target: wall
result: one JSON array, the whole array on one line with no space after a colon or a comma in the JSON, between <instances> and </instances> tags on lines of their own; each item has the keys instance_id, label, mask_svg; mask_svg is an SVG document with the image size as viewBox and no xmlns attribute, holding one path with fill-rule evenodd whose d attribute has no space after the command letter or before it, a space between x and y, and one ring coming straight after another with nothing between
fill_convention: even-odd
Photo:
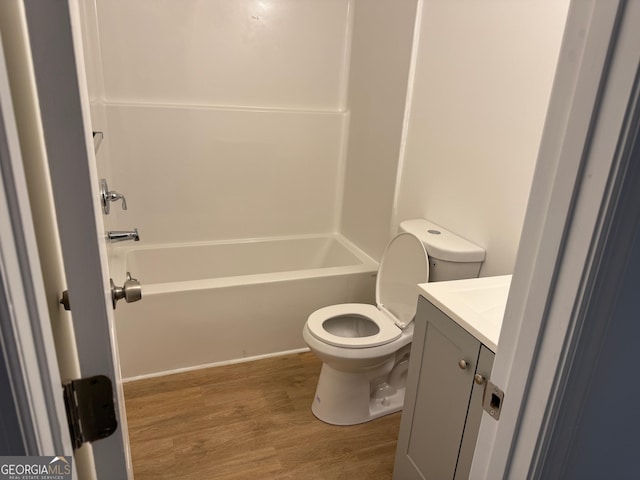
<instances>
[{"instance_id":1,"label":"wall","mask_svg":"<svg viewBox=\"0 0 640 480\"><path fill-rule=\"evenodd\" d=\"M504 274L512 272L560 45L569 0L538 0L478 2L474 0L425 0L421 13L421 25L405 153L396 209L396 223L404 219L419 217L427 218L485 248L488 254L480 276Z\"/></svg>"},{"instance_id":2,"label":"wall","mask_svg":"<svg viewBox=\"0 0 640 480\"><path fill-rule=\"evenodd\" d=\"M110 228L121 229L139 228L143 243L182 242L336 231L344 165L344 139L349 115L345 108L350 19L349 0L300 1L296 0L181 1L169 0L98 0L85 10L86 40L98 62L93 61L88 77L92 87L94 126L104 130L109 166L103 170L111 188L126 194L129 210L123 213L118 206L109 217Z\"/></svg>"},{"instance_id":3,"label":"wall","mask_svg":"<svg viewBox=\"0 0 640 480\"><path fill-rule=\"evenodd\" d=\"M417 0L404 0L400 2L385 0L355 0L348 101L351 117L342 209L341 232L374 258L379 259L390 237L392 211L397 172L416 11Z\"/></svg>"},{"instance_id":4,"label":"wall","mask_svg":"<svg viewBox=\"0 0 640 480\"><path fill-rule=\"evenodd\" d=\"M115 209L106 222L113 229L139 228L144 244L340 231L374 258L378 258L399 220L424 216L488 249L482 275L508 273L512 270L565 17L568 0L475 2L470 0L427 0L420 3L420 35L416 47L408 129L402 132L417 0L238 1L96 0L88 12L87 44L92 44L90 80L94 102L94 124L107 132L98 163L111 188L126 194L130 210ZM401 178L397 179L398 163L403 148Z\"/></svg>"}]
</instances>

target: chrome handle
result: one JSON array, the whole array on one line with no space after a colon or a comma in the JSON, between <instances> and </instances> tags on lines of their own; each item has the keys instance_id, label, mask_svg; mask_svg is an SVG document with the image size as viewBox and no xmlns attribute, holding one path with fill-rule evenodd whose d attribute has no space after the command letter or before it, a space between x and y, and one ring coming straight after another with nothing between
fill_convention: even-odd
<instances>
[{"instance_id":1,"label":"chrome handle","mask_svg":"<svg viewBox=\"0 0 640 480\"><path fill-rule=\"evenodd\" d=\"M115 191L110 191L106 193L107 200L110 202L113 202L118 200L122 200L122 208L123 210L127 210L127 208L126 199L124 195L119 193ZM109 210L109 203L106 203L107 210Z\"/></svg>"},{"instance_id":2,"label":"chrome handle","mask_svg":"<svg viewBox=\"0 0 640 480\"><path fill-rule=\"evenodd\" d=\"M468 367L468 363L463 359L461 359L458 363L459 368L463 370L464 370Z\"/></svg>"},{"instance_id":3,"label":"chrome handle","mask_svg":"<svg viewBox=\"0 0 640 480\"><path fill-rule=\"evenodd\" d=\"M132 278L130 272L127 272L126 279L122 287L119 287L114 284L113 279L110 280L111 288L112 303L113 309L116 309L116 305L119 300L123 299L128 303L139 301L142 297L142 288L139 281L136 279Z\"/></svg>"},{"instance_id":4,"label":"chrome handle","mask_svg":"<svg viewBox=\"0 0 640 480\"><path fill-rule=\"evenodd\" d=\"M118 242L130 240L136 241L140 240L139 234L137 228L133 229L135 230L129 231L111 231L107 232L107 237L110 242Z\"/></svg>"},{"instance_id":5,"label":"chrome handle","mask_svg":"<svg viewBox=\"0 0 640 480\"><path fill-rule=\"evenodd\" d=\"M474 377L474 381L477 385L481 385L485 383L486 382L486 378L483 375L479 374L475 374Z\"/></svg>"},{"instance_id":6,"label":"chrome handle","mask_svg":"<svg viewBox=\"0 0 640 480\"><path fill-rule=\"evenodd\" d=\"M109 190L107 183L105 179L101 179L100 184L100 195L103 211L107 216L110 212L110 203L115 201L122 200L122 209L127 211L126 199L124 195L118 192Z\"/></svg>"}]
</instances>

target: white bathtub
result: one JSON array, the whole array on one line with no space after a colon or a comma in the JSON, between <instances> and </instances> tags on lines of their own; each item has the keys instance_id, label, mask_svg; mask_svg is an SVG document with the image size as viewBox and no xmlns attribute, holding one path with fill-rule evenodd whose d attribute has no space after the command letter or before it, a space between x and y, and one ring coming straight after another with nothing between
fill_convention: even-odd
<instances>
[{"instance_id":1,"label":"white bathtub","mask_svg":"<svg viewBox=\"0 0 640 480\"><path fill-rule=\"evenodd\" d=\"M113 250L112 273L117 284L127 271L142 282L143 300L130 304L119 302L116 312L116 328L123 377L128 378L168 373L173 371L225 363L291 351L307 347L302 339L302 328L309 314L318 308L331 304L354 302L373 303L377 263L340 235L288 237L203 244L140 247L129 244Z\"/></svg>"}]
</instances>

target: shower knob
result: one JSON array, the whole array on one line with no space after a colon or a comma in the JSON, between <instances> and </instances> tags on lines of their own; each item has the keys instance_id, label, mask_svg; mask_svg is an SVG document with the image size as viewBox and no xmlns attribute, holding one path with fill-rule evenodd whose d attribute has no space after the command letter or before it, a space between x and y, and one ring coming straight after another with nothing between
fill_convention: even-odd
<instances>
[{"instance_id":1,"label":"shower knob","mask_svg":"<svg viewBox=\"0 0 640 480\"><path fill-rule=\"evenodd\" d=\"M123 285L123 287L119 287L115 285L112 279L110 280L111 288L112 304L114 310L119 299L123 299L128 303L139 301L142 297L142 289L140 283L137 279L132 278L130 272L127 272L126 280Z\"/></svg>"},{"instance_id":2,"label":"shower knob","mask_svg":"<svg viewBox=\"0 0 640 480\"><path fill-rule=\"evenodd\" d=\"M103 212L106 216L110 213L110 203L116 201L121 200L122 204L122 209L127 211L126 199L124 195L115 191L110 191L107 183L105 179L101 179L100 184L100 195Z\"/></svg>"}]
</instances>

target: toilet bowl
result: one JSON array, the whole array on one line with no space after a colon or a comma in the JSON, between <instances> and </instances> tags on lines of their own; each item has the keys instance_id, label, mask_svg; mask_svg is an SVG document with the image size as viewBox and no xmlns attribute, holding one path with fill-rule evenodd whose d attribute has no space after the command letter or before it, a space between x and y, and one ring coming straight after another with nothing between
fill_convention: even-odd
<instances>
[{"instance_id":1,"label":"toilet bowl","mask_svg":"<svg viewBox=\"0 0 640 480\"><path fill-rule=\"evenodd\" d=\"M417 302L417 284L430 281L430 264L447 278L447 271L454 270L453 276L459 278L462 271L467 276L477 276L485 251L426 220L412 220L401 223L400 233L391 240L382 256L376 283L376 305L358 304L331 305L317 310L310 315L303 329L303 337L311 351L319 357L323 363L312 407L313 414L322 421L336 425L351 425L366 422L402 409ZM472 264L470 268L464 268L454 260L462 258L465 264ZM437 256L432 258L428 251L431 246ZM448 269L447 264L455 265Z\"/></svg>"}]
</instances>

